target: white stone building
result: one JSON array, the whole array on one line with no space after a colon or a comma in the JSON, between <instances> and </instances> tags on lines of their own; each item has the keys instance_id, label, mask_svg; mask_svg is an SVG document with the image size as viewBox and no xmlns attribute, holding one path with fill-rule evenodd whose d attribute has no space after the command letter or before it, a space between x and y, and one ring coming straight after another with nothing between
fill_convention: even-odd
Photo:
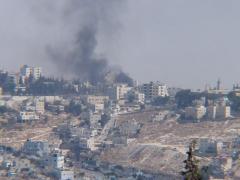
<instances>
[{"instance_id":1,"label":"white stone building","mask_svg":"<svg viewBox=\"0 0 240 180\"><path fill-rule=\"evenodd\" d=\"M229 106L217 106L216 117L217 118L225 118L223 119L231 117L231 107Z\"/></svg>"},{"instance_id":2,"label":"white stone building","mask_svg":"<svg viewBox=\"0 0 240 180\"><path fill-rule=\"evenodd\" d=\"M49 156L48 162L50 167L54 169L63 169L64 167L64 157L61 153L60 151L56 150Z\"/></svg>"},{"instance_id":3,"label":"white stone building","mask_svg":"<svg viewBox=\"0 0 240 180\"><path fill-rule=\"evenodd\" d=\"M185 110L185 116L186 118L190 118L199 120L199 119L203 118L206 113L206 107L202 106L198 106L194 107L187 107Z\"/></svg>"},{"instance_id":4,"label":"white stone building","mask_svg":"<svg viewBox=\"0 0 240 180\"><path fill-rule=\"evenodd\" d=\"M83 102L94 105L97 104L102 104L106 103L109 99L109 97L107 96L100 96L90 95L86 95L88 96L84 96L81 98L85 101Z\"/></svg>"},{"instance_id":5,"label":"white stone building","mask_svg":"<svg viewBox=\"0 0 240 180\"><path fill-rule=\"evenodd\" d=\"M230 106L222 105L212 105L214 106L209 106L207 109L207 115L208 119L225 119L231 117L231 108Z\"/></svg>"},{"instance_id":6,"label":"white stone building","mask_svg":"<svg viewBox=\"0 0 240 180\"><path fill-rule=\"evenodd\" d=\"M145 98L149 100L151 100L152 99L160 96L163 97L169 96L168 89L167 85L159 83L159 82L152 82L144 84L141 87L141 91L145 94Z\"/></svg>"},{"instance_id":7,"label":"white stone building","mask_svg":"<svg viewBox=\"0 0 240 180\"><path fill-rule=\"evenodd\" d=\"M57 175L59 180L74 180L74 172L70 170L59 170L58 172L57 170Z\"/></svg>"},{"instance_id":8,"label":"white stone building","mask_svg":"<svg viewBox=\"0 0 240 180\"><path fill-rule=\"evenodd\" d=\"M35 113L37 112L29 111L21 111L19 114L19 121L21 122L25 122L35 120L39 120L40 118L41 117L37 114Z\"/></svg>"},{"instance_id":9,"label":"white stone building","mask_svg":"<svg viewBox=\"0 0 240 180\"><path fill-rule=\"evenodd\" d=\"M41 98L36 98L34 101L35 109L37 113L44 114L45 110L45 104L44 100L40 99Z\"/></svg>"},{"instance_id":10,"label":"white stone building","mask_svg":"<svg viewBox=\"0 0 240 180\"><path fill-rule=\"evenodd\" d=\"M38 80L41 76L42 75L42 71L41 67L31 67L27 65L25 65L21 67L20 71L20 75L22 79L22 80L26 80L27 79L31 76L32 76L34 80Z\"/></svg>"},{"instance_id":11,"label":"white stone building","mask_svg":"<svg viewBox=\"0 0 240 180\"><path fill-rule=\"evenodd\" d=\"M117 84L115 85L111 88L110 88L108 93L110 98L116 101L123 100L125 99L127 94L132 88L133 87L130 87L126 84Z\"/></svg>"}]
</instances>

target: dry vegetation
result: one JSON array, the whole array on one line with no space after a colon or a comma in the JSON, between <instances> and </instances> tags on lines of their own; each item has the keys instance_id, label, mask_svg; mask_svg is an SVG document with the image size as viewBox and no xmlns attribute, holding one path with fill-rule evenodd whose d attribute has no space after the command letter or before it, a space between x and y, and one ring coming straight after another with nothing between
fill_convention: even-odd
<instances>
[{"instance_id":1,"label":"dry vegetation","mask_svg":"<svg viewBox=\"0 0 240 180\"><path fill-rule=\"evenodd\" d=\"M178 174L182 168L184 159L188 144L190 143L192 139L205 138L224 140L228 141L237 136L240 131L240 119L226 121L212 122L190 123L180 124L175 118L160 122L151 122L151 118L156 111L152 111L150 112L138 113L126 115L123 115L118 118L117 125L119 125L126 121L135 120L143 124L143 126L137 138L125 147L116 147L107 152L102 155L102 160L108 161L126 166L131 166L156 172L164 172Z\"/></svg>"}]
</instances>

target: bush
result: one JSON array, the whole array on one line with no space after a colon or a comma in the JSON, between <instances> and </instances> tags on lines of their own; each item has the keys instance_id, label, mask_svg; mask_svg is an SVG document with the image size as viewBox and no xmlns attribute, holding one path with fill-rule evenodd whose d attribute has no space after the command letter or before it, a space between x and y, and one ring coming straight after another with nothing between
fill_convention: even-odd
<instances>
[{"instance_id":1,"label":"bush","mask_svg":"<svg viewBox=\"0 0 240 180\"><path fill-rule=\"evenodd\" d=\"M66 112L73 114L75 116L79 116L80 115L82 111L82 107L81 104L76 103L73 101L72 100L67 108L66 106Z\"/></svg>"},{"instance_id":2,"label":"bush","mask_svg":"<svg viewBox=\"0 0 240 180\"><path fill-rule=\"evenodd\" d=\"M180 91L176 94L175 99L176 103L179 109L180 108L184 108L192 105L194 100L197 100L203 97L204 97L206 96L202 93L195 92L191 92L191 90L184 90Z\"/></svg>"}]
</instances>

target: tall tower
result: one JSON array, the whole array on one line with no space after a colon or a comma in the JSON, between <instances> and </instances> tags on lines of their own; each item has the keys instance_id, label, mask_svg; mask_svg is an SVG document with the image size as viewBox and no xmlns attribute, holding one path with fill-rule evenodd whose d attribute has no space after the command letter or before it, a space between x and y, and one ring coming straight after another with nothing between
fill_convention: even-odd
<instances>
[{"instance_id":1,"label":"tall tower","mask_svg":"<svg viewBox=\"0 0 240 180\"><path fill-rule=\"evenodd\" d=\"M217 90L221 90L221 79L219 78L217 82Z\"/></svg>"}]
</instances>

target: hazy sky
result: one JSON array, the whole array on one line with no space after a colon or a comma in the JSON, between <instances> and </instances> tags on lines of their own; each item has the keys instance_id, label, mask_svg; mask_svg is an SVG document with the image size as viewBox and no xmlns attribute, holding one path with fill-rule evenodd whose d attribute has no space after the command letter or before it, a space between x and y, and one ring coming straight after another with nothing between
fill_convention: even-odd
<instances>
[{"instance_id":1,"label":"hazy sky","mask_svg":"<svg viewBox=\"0 0 240 180\"><path fill-rule=\"evenodd\" d=\"M229 87L236 82L240 82L240 0L126 0L124 6L119 9L117 15L113 12L112 16L117 16L115 28L111 28L110 34L104 27L99 36L98 51L109 59L112 64L121 66L128 73L141 82L152 80L157 80L172 85L184 87L203 88L206 83L214 84L219 76L225 85ZM29 0L0 0L0 57L1 67L11 70L16 70L19 65L27 63L31 65L39 65L44 67L46 73L57 72L54 68L45 52L46 45L56 43L64 43L69 36L69 32L74 31L75 27L74 18L67 23L61 21L61 13L58 13L59 2L55 7L53 3L48 7L40 0L36 4ZM50 2L57 2L56 0Z\"/></svg>"}]
</instances>

